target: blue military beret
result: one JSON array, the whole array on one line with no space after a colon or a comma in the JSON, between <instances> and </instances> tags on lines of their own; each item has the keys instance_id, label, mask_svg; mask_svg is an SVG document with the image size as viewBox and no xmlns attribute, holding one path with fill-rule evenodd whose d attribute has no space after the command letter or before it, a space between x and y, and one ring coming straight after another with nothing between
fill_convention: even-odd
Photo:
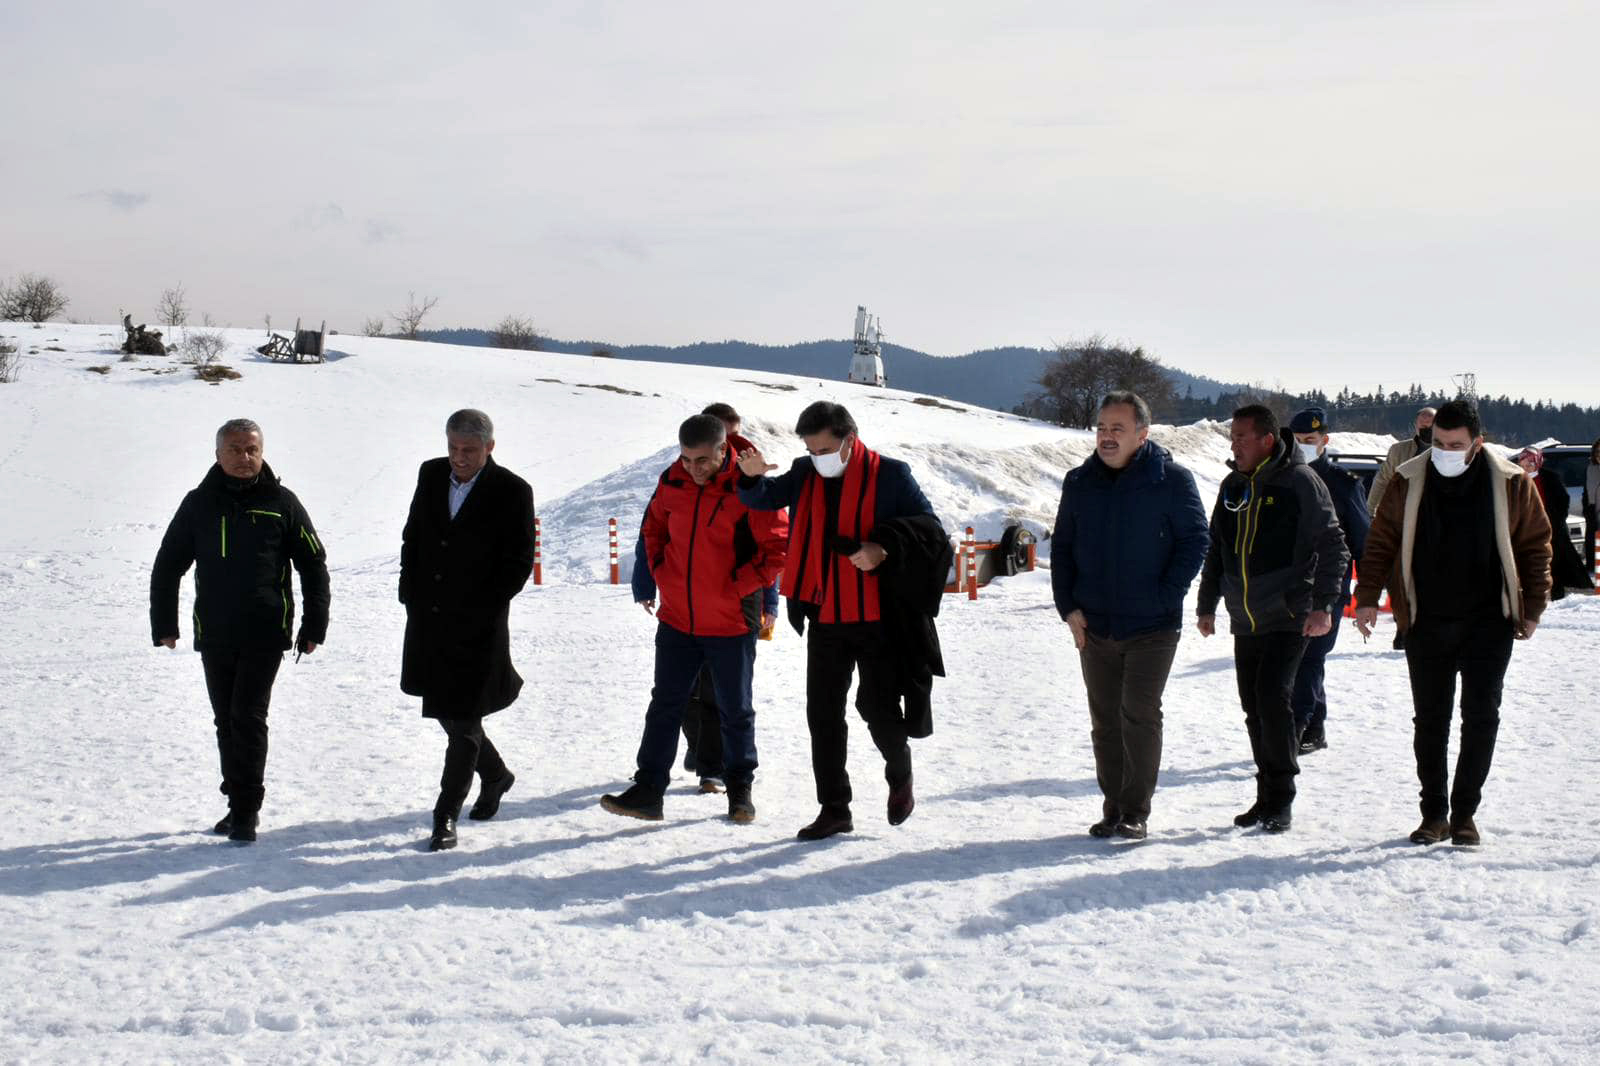
<instances>
[{"instance_id":1,"label":"blue military beret","mask_svg":"<svg viewBox=\"0 0 1600 1066\"><path fill-rule=\"evenodd\" d=\"M1290 431L1297 434L1316 432L1327 433L1331 431L1331 426L1323 409L1319 407L1312 407L1303 410L1294 415L1290 423Z\"/></svg>"}]
</instances>

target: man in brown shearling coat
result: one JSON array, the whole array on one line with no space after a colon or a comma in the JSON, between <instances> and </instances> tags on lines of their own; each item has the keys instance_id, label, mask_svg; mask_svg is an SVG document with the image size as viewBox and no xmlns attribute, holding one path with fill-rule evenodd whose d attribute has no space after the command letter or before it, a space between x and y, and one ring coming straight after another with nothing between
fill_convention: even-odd
<instances>
[{"instance_id":1,"label":"man in brown shearling coat","mask_svg":"<svg viewBox=\"0 0 1600 1066\"><path fill-rule=\"evenodd\" d=\"M1412 843L1433 844L1447 837L1460 846L1480 843L1474 818L1493 755L1504 679L1514 640L1531 638L1550 594L1550 526L1535 487L1519 467L1484 450L1478 413L1466 400L1441 405L1433 424L1432 448L1401 465L1378 506L1358 570L1356 626L1369 636L1386 576L1397 626L1403 635L1415 711L1414 747L1421 792L1422 824L1410 836ZM1461 740L1453 788L1449 787L1448 746L1457 675L1461 678Z\"/></svg>"}]
</instances>

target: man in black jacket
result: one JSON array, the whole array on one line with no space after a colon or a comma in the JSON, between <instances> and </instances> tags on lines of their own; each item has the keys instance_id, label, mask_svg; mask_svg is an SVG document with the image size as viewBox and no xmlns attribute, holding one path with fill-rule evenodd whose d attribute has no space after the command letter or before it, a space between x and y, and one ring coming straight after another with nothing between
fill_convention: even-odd
<instances>
[{"instance_id":1,"label":"man in black jacket","mask_svg":"<svg viewBox=\"0 0 1600 1066\"><path fill-rule=\"evenodd\" d=\"M268 745L267 717L271 691L284 651L292 646L309 655L325 640L330 595L325 552L302 505L264 463L262 429L248 418L226 422L216 434L216 461L199 486L185 496L164 537L152 569L150 615L154 645L175 648L179 636L178 607L180 578L195 565L194 643L201 656L214 719L228 812L213 828L238 843L254 842L264 793L264 771ZM288 573L291 563L300 575L305 608L300 632L291 642L295 603Z\"/></svg>"},{"instance_id":2,"label":"man in black jacket","mask_svg":"<svg viewBox=\"0 0 1600 1066\"><path fill-rule=\"evenodd\" d=\"M509 604L529 579L533 560L534 502L530 485L493 461L493 424L485 413L467 408L450 415L446 425L448 456L423 462L402 538L399 597L407 612L401 681L403 692L423 698L422 715L437 720L449 738L429 849L442 850L456 846L456 822L476 772L482 779L479 797L468 815L475 820L492 819L515 778L482 728L482 718L514 703L523 684L509 657Z\"/></svg>"},{"instance_id":3,"label":"man in black jacket","mask_svg":"<svg viewBox=\"0 0 1600 1066\"><path fill-rule=\"evenodd\" d=\"M1210 541L1199 588L1197 629L1207 638L1214 633L1217 601L1225 597L1234 638L1237 682L1257 771L1256 802L1233 820L1240 828L1259 824L1269 833L1290 829L1298 750L1291 704L1292 687L1307 640L1330 632L1332 611L1349 558L1339 522L1325 485L1305 464L1290 433L1280 432L1275 414L1263 405L1248 405L1235 411L1230 431L1233 471L1223 480L1211 519Z\"/></svg>"},{"instance_id":4,"label":"man in black jacket","mask_svg":"<svg viewBox=\"0 0 1600 1066\"><path fill-rule=\"evenodd\" d=\"M1363 554L1370 522L1364 488L1358 477L1333 463L1328 452L1330 426L1324 409L1312 407L1297 413L1289 424L1302 458L1322 481L1334 505L1350 559L1358 559ZM1327 634L1310 639L1298 669L1292 695L1299 754L1304 755L1327 748L1325 729L1327 706L1325 683L1325 661L1336 642L1345 607L1350 599L1351 566L1347 565L1331 613L1331 625Z\"/></svg>"}]
</instances>

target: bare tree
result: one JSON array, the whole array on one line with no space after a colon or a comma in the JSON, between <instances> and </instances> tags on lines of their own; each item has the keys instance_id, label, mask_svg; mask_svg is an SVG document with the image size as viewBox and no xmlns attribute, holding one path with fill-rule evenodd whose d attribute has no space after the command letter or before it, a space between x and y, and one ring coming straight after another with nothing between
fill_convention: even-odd
<instances>
[{"instance_id":1,"label":"bare tree","mask_svg":"<svg viewBox=\"0 0 1600 1066\"><path fill-rule=\"evenodd\" d=\"M1176 399L1176 387L1157 359L1146 354L1142 348L1131 349L1108 342L1103 335L1096 334L1080 342L1058 346L1056 354L1039 378L1040 391L1031 397L1027 406L1034 415L1074 428L1090 428L1094 426L1101 399L1109 392L1123 390L1136 392L1146 400L1153 412L1166 413Z\"/></svg>"},{"instance_id":2,"label":"bare tree","mask_svg":"<svg viewBox=\"0 0 1600 1066\"><path fill-rule=\"evenodd\" d=\"M537 350L543 340L531 319L520 316L506 316L491 334L492 347L504 349L525 350Z\"/></svg>"},{"instance_id":3,"label":"bare tree","mask_svg":"<svg viewBox=\"0 0 1600 1066\"><path fill-rule=\"evenodd\" d=\"M60 314L70 302L56 281L44 275L23 273L10 286L0 286L0 320L27 321L42 323Z\"/></svg>"},{"instance_id":4,"label":"bare tree","mask_svg":"<svg viewBox=\"0 0 1600 1066\"><path fill-rule=\"evenodd\" d=\"M407 306L403 312L389 315L395 322L397 335L405 339L415 340L425 316L434 308L438 301L438 297L426 298L420 303L416 300L415 293L408 293Z\"/></svg>"},{"instance_id":5,"label":"bare tree","mask_svg":"<svg viewBox=\"0 0 1600 1066\"><path fill-rule=\"evenodd\" d=\"M192 330L186 332L183 344L185 360L202 369L215 365L228 344L225 335L216 330Z\"/></svg>"},{"instance_id":6,"label":"bare tree","mask_svg":"<svg viewBox=\"0 0 1600 1066\"><path fill-rule=\"evenodd\" d=\"M370 317L365 320L363 327L363 335L369 337L382 337L385 333L385 319L381 316L376 317Z\"/></svg>"},{"instance_id":7,"label":"bare tree","mask_svg":"<svg viewBox=\"0 0 1600 1066\"><path fill-rule=\"evenodd\" d=\"M187 325L189 313L184 286L180 283L162 292L157 305L158 317L168 328L169 332L179 326Z\"/></svg>"},{"instance_id":8,"label":"bare tree","mask_svg":"<svg viewBox=\"0 0 1600 1066\"><path fill-rule=\"evenodd\" d=\"M20 363L20 357L16 346L0 339L0 383L6 383L15 381Z\"/></svg>"}]
</instances>

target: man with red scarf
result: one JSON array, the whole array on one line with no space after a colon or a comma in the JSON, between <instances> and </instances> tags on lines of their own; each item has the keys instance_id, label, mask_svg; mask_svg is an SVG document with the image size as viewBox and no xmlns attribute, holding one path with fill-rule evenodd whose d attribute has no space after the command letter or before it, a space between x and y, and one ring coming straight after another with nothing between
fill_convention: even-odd
<instances>
[{"instance_id":1,"label":"man with red scarf","mask_svg":"<svg viewBox=\"0 0 1600 1066\"><path fill-rule=\"evenodd\" d=\"M932 625L949 558L949 542L906 463L880 456L861 441L855 421L842 405L820 400L803 410L795 428L809 452L778 477L763 476L775 468L754 447L740 455L739 499L754 511L790 509L789 545L781 584L792 625L803 634L808 619L806 702L820 815L798 833L800 839L817 840L853 830L845 706L854 673L859 672L856 705L886 763L889 824L904 823L914 806L909 736L925 736L931 729L928 702L932 676L944 674ZM909 597L896 590L895 583L915 588Z\"/></svg>"}]
</instances>

